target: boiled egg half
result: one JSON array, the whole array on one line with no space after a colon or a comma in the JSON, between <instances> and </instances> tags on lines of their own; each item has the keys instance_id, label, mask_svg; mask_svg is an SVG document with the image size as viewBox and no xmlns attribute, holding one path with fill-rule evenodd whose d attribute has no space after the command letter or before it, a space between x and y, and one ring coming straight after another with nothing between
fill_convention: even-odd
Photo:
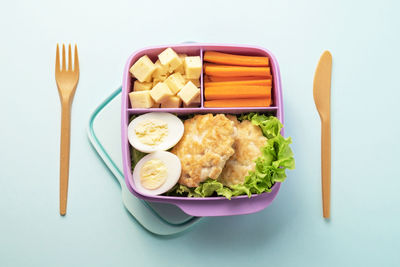
<instances>
[{"instance_id":1,"label":"boiled egg half","mask_svg":"<svg viewBox=\"0 0 400 267\"><path fill-rule=\"evenodd\" d=\"M176 145L182 137L184 132L184 126L181 120L176 116L172 114L163 112L152 112L137 117L131 121L128 127L128 140L133 147L138 150L145 153L149 153L161 150L167 150Z\"/></svg>"},{"instance_id":2,"label":"boiled egg half","mask_svg":"<svg viewBox=\"0 0 400 267\"><path fill-rule=\"evenodd\" d=\"M181 173L181 163L178 157L172 153L164 151L157 151L144 156L136 165L133 172L133 180L137 192L143 195L149 195L151 196L163 194L172 188L177 183Z\"/></svg>"}]
</instances>

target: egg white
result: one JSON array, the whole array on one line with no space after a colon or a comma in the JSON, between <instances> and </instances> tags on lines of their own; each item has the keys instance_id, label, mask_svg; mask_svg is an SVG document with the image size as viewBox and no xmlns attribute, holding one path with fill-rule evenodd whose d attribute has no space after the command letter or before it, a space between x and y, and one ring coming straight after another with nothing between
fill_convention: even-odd
<instances>
[{"instance_id":1,"label":"egg white","mask_svg":"<svg viewBox=\"0 0 400 267\"><path fill-rule=\"evenodd\" d=\"M140 151L145 153L149 153L154 152L160 150L167 150L176 145L182 137L184 132L184 126L182 121L176 116L172 114L163 112L153 112L142 115L137 117L131 121L128 127L128 139L130 144L136 149ZM153 146L146 145L140 142L135 133L135 127L141 122L148 119L152 119L161 121L168 124L168 133L160 144Z\"/></svg>"},{"instance_id":2,"label":"egg white","mask_svg":"<svg viewBox=\"0 0 400 267\"><path fill-rule=\"evenodd\" d=\"M181 174L181 163L178 157L174 154L169 152L163 151L156 151L145 156L137 163L132 174L134 183L135 189L139 194L150 196L159 195L164 193L171 189L178 181ZM154 159L159 160L163 162L167 168L167 177L165 182L159 187L153 190L147 189L143 187L140 181L140 174L144 164L149 161Z\"/></svg>"}]
</instances>

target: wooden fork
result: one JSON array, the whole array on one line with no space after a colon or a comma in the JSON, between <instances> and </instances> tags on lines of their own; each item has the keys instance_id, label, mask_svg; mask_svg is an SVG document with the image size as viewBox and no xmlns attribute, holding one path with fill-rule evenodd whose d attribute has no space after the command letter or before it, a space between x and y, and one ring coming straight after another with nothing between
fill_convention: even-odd
<instances>
[{"instance_id":1,"label":"wooden fork","mask_svg":"<svg viewBox=\"0 0 400 267\"><path fill-rule=\"evenodd\" d=\"M68 52L68 70L66 66L65 45L63 43L62 56L62 66L60 70L60 66L59 45L57 43L55 71L55 76L62 108L61 117L61 131L60 154L60 215L65 215L66 213L68 189L69 168L70 148L70 132L71 108L79 77L79 64L77 47L75 44L74 59L74 68L72 68L72 55L71 46L69 43Z\"/></svg>"}]
</instances>

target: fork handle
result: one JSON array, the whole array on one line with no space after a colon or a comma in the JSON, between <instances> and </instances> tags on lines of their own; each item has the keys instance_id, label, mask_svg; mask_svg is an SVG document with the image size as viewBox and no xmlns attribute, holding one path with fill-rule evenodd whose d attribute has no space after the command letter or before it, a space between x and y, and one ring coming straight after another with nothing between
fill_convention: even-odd
<instances>
[{"instance_id":1,"label":"fork handle","mask_svg":"<svg viewBox=\"0 0 400 267\"><path fill-rule=\"evenodd\" d=\"M68 101L61 101L62 105L61 118L61 130L60 153L60 215L66 215L67 202L68 188L69 170L70 148L70 133L71 111L71 103Z\"/></svg>"},{"instance_id":2,"label":"fork handle","mask_svg":"<svg viewBox=\"0 0 400 267\"><path fill-rule=\"evenodd\" d=\"M321 175L322 192L323 214L324 219L330 217L330 196L331 174L331 130L330 119L321 122Z\"/></svg>"}]
</instances>

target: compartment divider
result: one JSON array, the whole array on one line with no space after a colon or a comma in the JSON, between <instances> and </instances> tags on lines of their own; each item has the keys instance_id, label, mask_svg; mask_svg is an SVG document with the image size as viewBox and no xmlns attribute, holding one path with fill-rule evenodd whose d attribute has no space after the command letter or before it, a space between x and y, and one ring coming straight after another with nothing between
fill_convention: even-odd
<instances>
[{"instance_id":1,"label":"compartment divider","mask_svg":"<svg viewBox=\"0 0 400 267\"><path fill-rule=\"evenodd\" d=\"M203 55L203 47L201 47L200 50L200 57L202 65L202 67L200 79L200 96L201 100L200 104L200 108L204 108L204 69L203 64L204 66Z\"/></svg>"}]
</instances>

